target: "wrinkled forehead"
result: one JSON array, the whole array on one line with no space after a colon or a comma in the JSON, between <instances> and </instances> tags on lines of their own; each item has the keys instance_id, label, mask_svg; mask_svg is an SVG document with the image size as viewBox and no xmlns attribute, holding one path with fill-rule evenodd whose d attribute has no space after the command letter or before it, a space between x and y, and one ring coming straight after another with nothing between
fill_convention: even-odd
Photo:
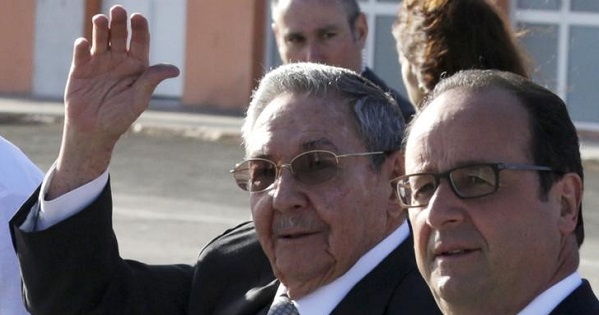
<instances>
[{"instance_id":1,"label":"wrinkled forehead","mask_svg":"<svg viewBox=\"0 0 599 315\"><path fill-rule=\"evenodd\" d=\"M250 156L267 155L280 155L295 154L310 149L326 149L338 152L345 149L353 148L361 143L357 134L354 120L349 104L339 96L332 94L325 96L316 96L311 94L285 93L277 96L267 105L257 117L246 143L246 155Z\"/></svg>"},{"instance_id":2,"label":"wrinkled forehead","mask_svg":"<svg viewBox=\"0 0 599 315\"><path fill-rule=\"evenodd\" d=\"M430 103L416 119L408 136L406 147L406 171L413 167L447 168L470 162L516 162L508 160L524 159L529 155L530 137L528 114L518 99L507 91L496 88L473 89L463 88L456 88L443 93Z\"/></svg>"}]
</instances>

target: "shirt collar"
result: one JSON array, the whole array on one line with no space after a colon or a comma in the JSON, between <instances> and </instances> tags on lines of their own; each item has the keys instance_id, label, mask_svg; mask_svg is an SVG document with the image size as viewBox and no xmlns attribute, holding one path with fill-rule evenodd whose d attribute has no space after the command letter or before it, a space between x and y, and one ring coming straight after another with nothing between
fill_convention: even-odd
<instances>
[{"instance_id":1,"label":"shirt collar","mask_svg":"<svg viewBox=\"0 0 599 315\"><path fill-rule=\"evenodd\" d=\"M534 299L523 310L518 313L518 315L537 315L548 314L579 286L582 284L582 280L580 276L577 272L575 272L563 279L542 293Z\"/></svg>"}]
</instances>

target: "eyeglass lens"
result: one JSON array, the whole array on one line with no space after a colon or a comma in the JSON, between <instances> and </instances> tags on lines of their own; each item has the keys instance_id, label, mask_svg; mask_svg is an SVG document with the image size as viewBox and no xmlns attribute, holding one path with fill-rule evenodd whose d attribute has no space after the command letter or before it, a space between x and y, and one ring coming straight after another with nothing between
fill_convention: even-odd
<instances>
[{"instance_id":1,"label":"eyeglass lens","mask_svg":"<svg viewBox=\"0 0 599 315\"><path fill-rule=\"evenodd\" d=\"M491 194L496 191L498 182L498 171L491 165L479 165L475 166L468 166L454 169L448 172L441 174L416 174L407 176L398 182L397 188L400 201L404 206L424 206L428 204L439 184L441 178L448 178L452 189L456 195L462 198L473 198L480 197Z\"/></svg>"},{"instance_id":2,"label":"eyeglass lens","mask_svg":"<svg viewBox=\"0 0 599 315\"><path fill-rule=\"evenodd\" d=\"M253 192L261 191L270 187L276 181L278 169L285 167L289 167L294 177L300 182L307 184L317 184L328 180L336 176L338 163L336 157L333 153L324 151L308 151L297 156L287 165L282 165L279 167L272 161L265 159L251 159L243 162L236 167L234 171L234 177L238 185L241 189Z\"/></svg>"}]
</instances>

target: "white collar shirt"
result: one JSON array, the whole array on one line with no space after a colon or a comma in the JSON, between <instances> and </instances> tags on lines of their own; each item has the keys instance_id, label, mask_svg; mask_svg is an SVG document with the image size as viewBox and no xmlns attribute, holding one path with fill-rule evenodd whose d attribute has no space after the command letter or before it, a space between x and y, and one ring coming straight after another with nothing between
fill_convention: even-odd
<instances>
[{"instance_id":1,"label":"white collar shirt","mask_svg":"<svg viewBox=\"0 0 599 315\"><path fill-rule=\"evenodd\" d=\"M563 279L539 295L521 311L517 315L547 315L556 307L579 286L582 284L582 280L580 276L577 272L575 272Z\"/></svg>"}]
</instances>

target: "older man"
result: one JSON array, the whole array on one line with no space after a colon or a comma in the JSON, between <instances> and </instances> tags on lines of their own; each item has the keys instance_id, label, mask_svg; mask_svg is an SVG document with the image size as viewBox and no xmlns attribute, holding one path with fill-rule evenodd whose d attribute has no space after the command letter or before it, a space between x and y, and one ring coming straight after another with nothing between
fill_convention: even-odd
<instances>
[{"instance_id":1,"label":"older man","mask_svg":"<svg viewBox=\"0 0 599 315\"><path fill-rule=\"evenodd\" d=\"M286 63L295 62L316 62L346 68L361 74L385 91L390 93L399 105L405 121L409 121L416 111L410 102L395 90L391 88L369 68L363 65L363 52L368 30L368 26L365 15L361 11L357 0L272 0L271 7L273 24L272 25L281 59Z\"/></svg>"},{"instance_id":2,"label":"older man","mask_svg":"<svg viewBox=\"0 0 599 315\"><path fill-rule=\"evenodd\" d=\"M427 104L411 126L405 149L406 175L396 180L400 202L409 209L410 221L413 227L418 267L431 289L444 314L599 314L599 303L588 282L577 273L579 262L579 248L584 238L582 212L583 173L577 135L564 103L553 93L517 75L508 72L472 70L460 73L441 82L435 89Z\"/></svg>"},{"instance_id":3,"label":"older man","mask_svg":"<svg viewBox=\"0 0 599 315\"><path fill-rule=\"evenodd\" d=\"M249 192L253 221L227 231L203 250L196 265L152 266L120 258L111 220L111 199L107 171L113 149L120 137L147 106L154 87L162 80L177 74L176 68L165 65L148 67L148 30L146 21L140 14L131 17L131 44L127 49L126 11L119 6L112 8L110 23L106 16L94 17L94 41L77 40L67 89L64 139L56 166L42 186L40 196L33 195L12 221L13 237L22 266L26 298L32 313L41 314L279 314L277 308L290 308L286 314L351 314L434 314L439 312L426 284L418 273L413 254L413 245L405 214L398 205L390 179L402 174L403 159L399 151L404 125L398 106L378 88L350 70L315 64L295 64L282 67L265 77L253 97L243 129L246 157L232 172L239 187Z\"/></svg>"}]
</instances>

